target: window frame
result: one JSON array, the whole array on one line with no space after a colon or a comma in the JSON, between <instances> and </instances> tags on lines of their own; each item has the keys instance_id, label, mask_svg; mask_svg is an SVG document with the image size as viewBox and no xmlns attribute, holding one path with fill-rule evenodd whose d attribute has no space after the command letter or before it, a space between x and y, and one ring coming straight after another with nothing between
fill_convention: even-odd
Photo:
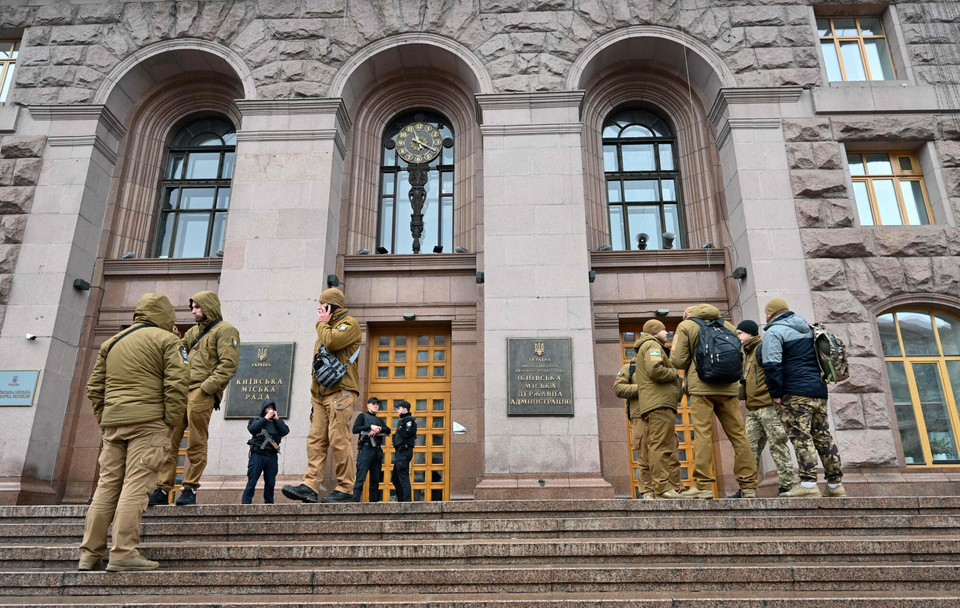
<instances>
[{"instance_id":1,"label":"window frame","mask_svg":"<svg viewBox=\"0 0 960 608\"><path fill-rule=\"evenodd\" d=\"M611 208L620 207L624 230L622 235L624 246L623 251L632 251L635 235L640 229L631 229L629 221L630 208L656 208L662 232L666 232L666 209L668 205L677 205L677 226L673 249L683 249L687 241L686 226L680 170L680 158L676 131L660 113L643 106L623 106L607 114L601 124L600 133L600 153L607 228L611 244L616 250ZM640 112L648 114L661 122L669 132L669 136L639 137L605 137L604 133L617 117L626 112ZM653 144L654 171L623 171L623 147L629 145L640 145ZM626 201L624 185L628 181L651 181L657 181L657 201ZM616 146L617 171L608 171L605 162L605 148L610 145ZM660 147L663 144L670 144L673 170L662 170ZM673 180L675 200L665 201L662 197L664 180ZM610 184L613 180L619 182L620 200L612 203L609 198ZM655 236L661 247L648 249L662 251L662 233Z\"/></svg>"},{"instance_id":2,"label":"window frame","mask_svg":"<svg viewBox=\"0 0 960 608\"><path fill-rule=\"evenodd\" d=\"M919 155L916 151L896 150L845 150L845 160L852 187L851 196L857 213L857 217L861 227L919 226L936 225L937 222L926 185ZM894 182L894 193L897 199L897 205L900 215L900 223L882 223L883 217L880 211L874 181L889 180ZM912 224L904 221L908 216L901 185L906 182L919 182L925 211L926 211L928 223ZM892 170L891 174L870 174L866 157L870 154L887 154ZM870 223L865 222L860 212L860 204L856 195L856 183L865 183L871 215ZM852 156L859 156L864 170L862 175L854 174L850 160ZM904 157L908 158L913 168L912 170L901 169L900 159Z\"/></svg>"},{"instance_id":3,"label":"window frame","mask_svg":"<svg viewBox=\"0 0 960 608\"><path fill-rule=\"evenodd\" d=\"M936 319L937 313L960 321L960 317L950 312L921 305L905 305L891 309L877 315L876 321L879 334L880 318L889 315L893 315L893 325L896 331L899 355L887 355L882 347L883 339L881 334L881 353L887 378L887 387L894 405L894 414L896 421L896 430L901 443L905 466L913 468L960 467L960 411L958 405L960 394L954 393L947 365L948 361L960 362L960 355L945 355L942 341ZM936 364L939 375L941 390L948 419L950 423L957 455L956 459L936 461L933 458L934 452L930 442L916 378L913 368L915 364L926 365ZM924 462L918 463L908 463L906 449L903 445L901 422L896 413L896 402L893 396L893 388L888 369L888 363L901 363L903 367L913 412L913 416ZM937 354L908 355L905 348L898 314L907 312L914 313L926 313L930 318L932 331L937 345Z\"/></svg>"},{"instance_id":4,"label":"window frame","mask_svg":"<svg viewBox=\"0 0 960 608\"><path fill-rule=\"evenodd\" d=\"M173 133L172 142L167 147L162 169L157 221L154 244L154 257L161 259L188 259L195 256L176 257L171 254L176 248L179 225L184 215L207 215L208 223L202 258L215 257L212 240L217 221L218 215L223 216L223 232L225 237L227 216L232 195L232 178L235 172L236 152L236 143L213 146L175 145L176 138L191 126L202 121L215 120L231 125L232 130L220 136L222 141L224 135L236 134L236 128L228 118L220 116L193 117ZM219 153L216 178L185 178L189 155L198 153ZM213 201L210 209L184 210L180 208L183 190L193 188L213 188ZM170 177L171 162L177 154L181 156L180 177ZM175 216L170 229L170 239L165 252L163 250L167 218L171 215ZM234 161L229 177L223 177L227 154L233 154ZM225 208L220 209L217 204L222 189L230 190ZM177 206L169 209L163 207L175 190L177 194Z\"/></svg>"},{"instance_id":5,"label":"window frame","mask_svg":"<svg viewBox=\"0 0 960 608\"><path fill-rule=\"evenodd\" d=\"M441 112L430 109L420 109L397 114L382 131L382 141L395 141L402 127L416 120L416 114L425 114L423 122L432 124L439 123L440 133L454 140L454 147L441 149L440 154L428 163L428 173L436 172L439 190L436 195L437 213L436 234L427 234L426 213L424 231L420 236L421 248L420 254L431 253L436 245L443 245L443 251L453 253L456 210L456 170L455 153L456 139L452 124ZM395 254L397 249L398 213L402 194L399 190L402 174L408 171L409 163L400 158L395 149L381 146L377 198L376 246L386 248L388 254ZM384 243L384 203L388 200L392 201L390 215L390 244ZM392 190L388 194L385 182L387 175L392 176ZM444 177L449 174L450 192L444 190ZM446 206L449 210L449 220L444 211ZM428 175L427 187L431 183ZM428 200L431 195L428 188Z\"/></svg>"},{"instance_id":6,"label":"window frame","mask_svg":"<svg viewBox=\"0 0 960 608\"><path fill-rule=\"evenodd\" d=\"M6 103L15 84L15 80L16 66L19 55L21 40L13 38L0 39L0 46L7 44L11 44L9 53L10 57L0 57L0 103Z\"/></svg>"},{"instance_id":7,"label":"window frame","mask_svg":"<svg viewBox=\"0 0 960 608\"><path fill-rule=\"evenodd\" d=\"M816 14L815 19L815 26L818 37L820 53L827 82L831 83L848 82L865 83L886 82L895 81L899 79L897 63L892 46L892 41L889 30L889 25L883 15L875 15L859 14L855 15L833 14ZM872 79L872 72L866 51L864 40L877 40L883 40L892 74L890 78ZM850 80L847 76L847 69L844 64L841 42L856 41L865 78L861 80ZM823 50L824 42L829 40L833 42L834 52L837 62L836 68L840 70L841 80L830 80L829 75L828 59ZM854 19L857 30L857 36L843 35L837 35L834 23L834 19ZM882 35L865 35L859 20L863 18L877 19L883 31ZM820 35L820 20L828 20L830 28L830 35Z\"/></svg>"}]
</instances>

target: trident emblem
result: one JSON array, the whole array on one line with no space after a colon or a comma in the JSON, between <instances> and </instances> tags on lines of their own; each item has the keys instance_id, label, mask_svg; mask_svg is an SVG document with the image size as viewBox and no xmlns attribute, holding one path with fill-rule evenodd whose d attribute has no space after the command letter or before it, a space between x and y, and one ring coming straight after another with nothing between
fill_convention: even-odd
<instances>
[{"instance_id":1,"label":"trident emblem","mask_svg":"<svg viewBox=\"0 0 960 608\"><path fill-rule=\"evenodd\" d=\"M257 357L258 361L264 361L267 357L267 348L258 348Z\"/></svg>"},{"instance_id":2,"label":"trident emblem","mask_svg":"<svg viewBox=\"0 0 960 608\"><path fill-rule=\"evenodd\" d=\"M536 355L541 356L543 355L545 351L544 344L543 342L535 342L534 345L534 351Z\"/></svg>"}]
</instances>

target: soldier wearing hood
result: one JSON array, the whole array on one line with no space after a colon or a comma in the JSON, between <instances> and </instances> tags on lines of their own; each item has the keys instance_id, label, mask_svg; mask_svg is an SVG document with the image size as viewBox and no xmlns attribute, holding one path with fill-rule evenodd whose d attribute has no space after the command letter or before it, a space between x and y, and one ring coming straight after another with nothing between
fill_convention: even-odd
<instances>
[{"instance_id":1,"label":"soldier wearing hood","mask_svg":"<svg viewBox=\"0 0 960 608\"><path fill-rule=\"evenodd\" d=\"M359 395L359 376L357 362L349 359L360 349L362 338L360 326L345 306L344 294L338 288L329 288L322 293L319 300L316 328L317 334L314 353L322 343L326 350L346 366L346 372L339 382L329 387L321 387L311 374L311 425L307 438L307 467L300 486L284 485L281 492L289 499L312 503L318 502L318 494L323 477L328 450L332 451L336 467L337 485L333 492L324 497L321 502L352 502L356 472L351 444L352 436L350 422L356 400Z\"/></svg>"},{"instance_id":2,"label":"soldier wearing hood","mask_svg":"<svg viewBox=\"0 0 960 608\"><path fill-rule=\"evenodd\" d=\"M140 523L149 492L166 452L170 430L182 417L186 407L188 375L187 355L174 332L175 312L167 297L160 294L146 293L138 301L133 325L103 343L87 385L87 393L102 433L98 485L87 513L78 570L103 570L102 558L107 552L107 529L113 524L109 564L106 569L112 571L152 570L158 568L158 562L147 559L138 553Z\"/></svg>"},{"instance_id":3,"label":"soldier wearing hood","mask_svg":"<svg viewBox=\"0 0 960 608\"><path fill-rule=\"evenodd\" d=\"M278 467L279 445L283 437L289 433L289 428L279 417L274 400L266 400L263 405L258 417L249 419L247 428L252 437L248 442L250 446L248 466L248 481L242 495L241 504L251 504L257 483L262 473L264 481L264 504L273 504L275 483Z\"/></svg>"},{"instance_id":4,"label":"soldier wearing hood","mask_svg":"<svg viewBox=\"0 0 960 608\"><path fill-rule=\"evenodd\" d=\"M705 381L698 375L695 353L699 340L701 326L693 318L708 322L721 318L720 311L714 306L705 303L688 308L685 314L686 319L679 324L674 338L671 362L678 369L686 370L685 378L689 400L691 421L694 429L694 458L693 485L680 495L685 498L713 498L712 485L716 479L712 471L713 459L713 416L718 419L734 450L734 472L743 498L756 498L757 470L738 403L739 381L719 384ZM723 322L724 326L732 333L736 328L728 322Z\"/></svg>"},{"instance_id":5,"label":"soldier wearing hood","mask_svg":"<svg viewBox=\"0 0 960 608\"><path fill-rule=\"evenodd\" d=\"M237 370L239 358L239 331L222 318L220 302L216 294L210 291L201 291L190 299L191 312L197 324L188 330L180 342L188 354L190 366L189 375L189 392L186 412L173 428L165 461L157 480L156 489L150 498L150 505L169 504L168 496L175 482L177 457L185 429L190 428L182 490L176 501L177 506L196 504L196 491L200 486L200 480L207 463L208 426L213 410L218 410L225 389Z\"/></svg>"}]
</instances>

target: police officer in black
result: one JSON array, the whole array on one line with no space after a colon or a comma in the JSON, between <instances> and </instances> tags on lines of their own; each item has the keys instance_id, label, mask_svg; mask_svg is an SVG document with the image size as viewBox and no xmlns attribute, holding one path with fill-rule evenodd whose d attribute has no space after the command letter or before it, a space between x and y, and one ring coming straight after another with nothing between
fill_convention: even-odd
<instances>
[{"instance_id":1,"label":"police officer in black","mask_svg":"<svg viewBox=\"0 0 960 608\"><path fill-rule=\"evenodd\" d=\"M380 487L384 457L382 447L385 437L392 432L384 420L376 416L380 405L380 400L375 397L370 397L366 405L367 412L361 412L356 418L352 429L358 436L357 472L353 493L353 502L361 502L363 486L369 472L370 482L368 494L369 502L380 502L381 498Z\"/></svg>"},{"instance_id":2,"label":"police officer in black","mask_svg":"<svg viewBox=\"0 0 960 608\"><path fill-rule=\"evenodd\" d=\"M411 415L409 402L402 400L396 400L393 405L400 417L397 426L396 432L393 437L393 443L395 450L391 480L395 490L398 502L410 502L412 495L409 468L412 459L418 427L415 418Z\"/></svg>"}]
</instances>

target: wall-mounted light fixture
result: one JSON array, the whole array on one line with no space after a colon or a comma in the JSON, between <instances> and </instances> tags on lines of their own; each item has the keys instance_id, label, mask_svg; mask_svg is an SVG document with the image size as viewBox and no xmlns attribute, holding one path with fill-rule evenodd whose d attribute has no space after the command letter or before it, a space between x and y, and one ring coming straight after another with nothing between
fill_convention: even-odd
<instances>
[{"instance_id":1,"label":"wall-mounted light fixture","mask_svg":"<svg viewBox=\"0 0 960 608\"><path fill-rule=\"evenodd\" d=\"M483 284L484 282L484 273L480 271L476 271L476 283L479 284Z\"/></svg>"},{"instance_id":2,"label":"wall-mounted light fixture","mask_svg":"<svg viewBox=\"0 0 960 608\"><path fill-rule=\"evenodd\" d=\"M416 315L415 313L411 313L407 312L409 313L404 313L402 314L402 318L406 321L412 321L416 319Z\"/></svg>"},{"instance_id":3,"label":"wall-mounted light fixture","mask_svg":"<svg viewBox=\"0 0 960 608\"><path fill-rule=\"evenodd\" d=\"M328 287L336 287L340 286L340 281L337 275L333 274L329 274L331 275L327 275L326 281Z\"/></svg>"},{"instance_id":4,"label":"wall-mounted light fixture","mask_svg":"<svg viewBox=\"0 0 960 608\"><path fill-rule=\"evenodd\" d=\"M589 283L594 283L596 278L596 274L595 270L589 270L588 273L588 279Z\"/></svg>"},{"instance_id":5,"label":"wall-mounted light fixture","mask_svg":"<svg viewBox=\"0 0 960 608\"><path fill-rule=\"evenodd\" d=\"M74 279L73 285L74 289L81 291L87 291L91 289L91 284L87 281L80 278Z\"/></svg>"},{"instance_id":6,"label":"wall-mounted light fixture","mask_svg":"<svg viewBox=\"0 0 960 608\"><path fill-rule=\"evenodd\" d=\"M734 279L741 280L745 279L747 276L747 269L741 266L734 269L732 273L732 276Z\"/></svg>"},{"instance_id":7,"label":"wall-mounted light fixture","mask_svg":"<svg viewBox=\"0 0 960 608\"><path fill-rule=\"evenodd\" d=\"M655 315L658 317L665 317L669 315L670 311L670 309L664 308L660 308L655 311Z\"/></svg>"}]
</instances>

